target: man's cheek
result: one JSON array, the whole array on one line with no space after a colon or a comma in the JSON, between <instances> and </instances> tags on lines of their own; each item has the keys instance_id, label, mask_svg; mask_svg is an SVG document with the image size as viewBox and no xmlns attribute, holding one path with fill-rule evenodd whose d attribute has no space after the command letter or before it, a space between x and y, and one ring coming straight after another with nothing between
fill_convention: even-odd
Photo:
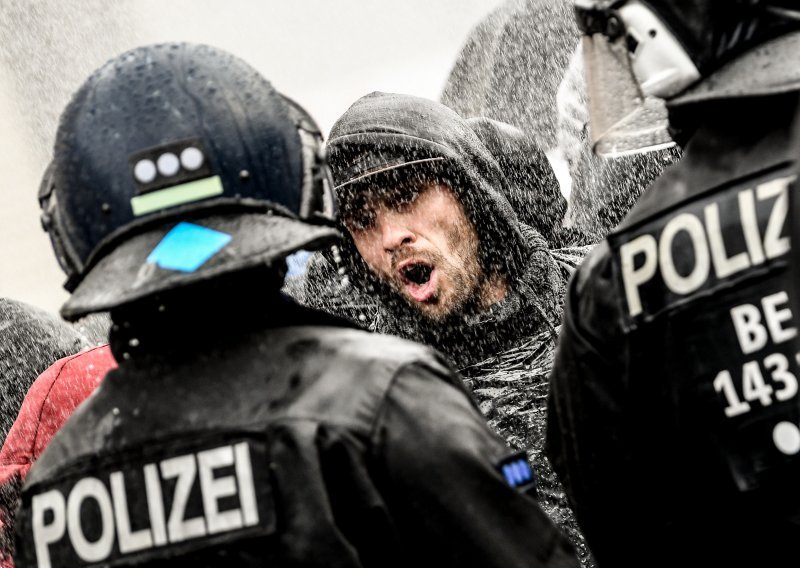
<instances>
[{"instance_id":1,"label":"man's cheek","mask_svg":"<svg viewBox=\"0 0 800 568\"><path fill-rule=\"evenodd\" d=\"M374 274L380 276L384 273L388 273L390 267L387 267L385 261L380 254L375 245L371 240L364 237L354 238L354 242L357 252L368 267Z\"/></svg>"}]
</instances>

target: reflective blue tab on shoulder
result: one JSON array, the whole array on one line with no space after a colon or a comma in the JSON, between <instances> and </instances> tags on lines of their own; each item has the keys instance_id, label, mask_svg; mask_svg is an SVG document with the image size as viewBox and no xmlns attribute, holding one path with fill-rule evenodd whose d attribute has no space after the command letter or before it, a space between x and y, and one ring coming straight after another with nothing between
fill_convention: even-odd
<instances>
[{"instance_id":1,"label":"reflective blue tab on shoulder","mask_svg":"<svg viewBox=\"0 0 800 568\"><path fill-rule=\"evenodd\" d=\"M169 231L147 257L147 262L156 264L164 269L186 272L194 272L232 240L231 235L187 222L181 222Z\"/></svg>"},{"instance_id":2,"label":"reflective blue tab on shoulder","mask_svg":"<svg viewBox=\"0 0 800 568\"><path fill-rule=\"evenodd\" d=\"M496 467L498 471L502 474L506 481L511 487L525 489L536 486L536 479L525 452L517 452L499 461Z\"/></svg>"}]
</instances>

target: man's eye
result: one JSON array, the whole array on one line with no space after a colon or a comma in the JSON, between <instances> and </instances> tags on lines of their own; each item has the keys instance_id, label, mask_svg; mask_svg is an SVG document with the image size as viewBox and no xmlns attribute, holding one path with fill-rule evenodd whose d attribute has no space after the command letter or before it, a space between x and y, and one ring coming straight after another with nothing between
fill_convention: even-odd
<instances>
[{"instance_id":1,"label":"man's eye","mask_svg":"<svg viewBox=\"0 0 800 568\"><path fill-rule=\"evenodd\" d=\"M345 225L352 231L362 231L367 230L373 227L375 222L375 216L374 212L367 210L361 210L348 214L345 218Z\"/></svg>"},{"instance_id":2,"label":"man's eye","mask_svg":"<svg viewBox=\"0 0 800 568\"><path fill-rule=\"evenodd\" d=\"M414 202L419 195L419 191L412 189L407 189L407 188L401 191L395 191L385 199L386 206L392 209L399 210L406 208Z\"/></svg>"}]
</instances>

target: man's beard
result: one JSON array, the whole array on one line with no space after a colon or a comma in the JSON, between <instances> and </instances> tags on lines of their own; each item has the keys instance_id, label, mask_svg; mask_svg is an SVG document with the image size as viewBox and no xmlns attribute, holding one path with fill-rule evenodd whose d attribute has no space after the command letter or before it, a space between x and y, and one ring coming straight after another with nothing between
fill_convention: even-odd
<instances>
[{"instance_id":1,"label":"man's beard","mask_svg":"<svg viewBox=\"0 0 800 568\"><path fill-rule=\"evenodd\" d=\"M468 260L459 255L456 263L434 251L416 250L407 250L392 260L392 276L388 282L391 289L404 300L413 311L424 320L441 324L451 320L460 319L463 315L476 313L480 310L483 276L479 266L470 267ZM441 284L433 296L427 301L423 303L408 297L404 283L398 275L397 265L410 258L420 259L438 271L440 282L446 277L448 287L444 290Z\"/></svg>"}]
</instances>

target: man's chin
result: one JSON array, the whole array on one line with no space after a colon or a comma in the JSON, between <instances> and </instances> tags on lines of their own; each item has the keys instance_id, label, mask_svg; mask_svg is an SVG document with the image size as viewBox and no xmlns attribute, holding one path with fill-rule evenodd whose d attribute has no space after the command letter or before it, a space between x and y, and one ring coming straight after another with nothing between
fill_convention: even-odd
<instances>
[{"instance_id":1,"label":"man's chin","mask_svg":"<svg viewBox=\"0 0 800 568\"><path fill-rule=\"evenodd\" d=\"M439 284L431 294L421 294L425 299L421 300L409 291L404 282L394 281L391 286L413 313L420 317L422 320L433 323L444 323L455 316L459 306L456 305Z\"/></svg>"},{"instance_id":2,"label":"man's chin","mask_svg":"<svg viewBox=\"0 0 800 568\"><path fill-rule=\"evenodd\" d=\"M420 315L426 320L431 322L440 323L446 320L452 313L448 311L439 309L432 309L427 305L415 305L413 306Z\"/></svg>"},{"instance_id":3,"label":"man's chin","mask_svg":"<svg viewBox=\"0 0 800 568\"><path fill-rule=\"evenodd\" d=\"M436 323L442 323L452 316L455 310L445 302L443 302L441 297L437 295L424 302L418 301L404 294L404 298L410 307L420 316L425 320Z\"/></svg>"}]
</instances>

